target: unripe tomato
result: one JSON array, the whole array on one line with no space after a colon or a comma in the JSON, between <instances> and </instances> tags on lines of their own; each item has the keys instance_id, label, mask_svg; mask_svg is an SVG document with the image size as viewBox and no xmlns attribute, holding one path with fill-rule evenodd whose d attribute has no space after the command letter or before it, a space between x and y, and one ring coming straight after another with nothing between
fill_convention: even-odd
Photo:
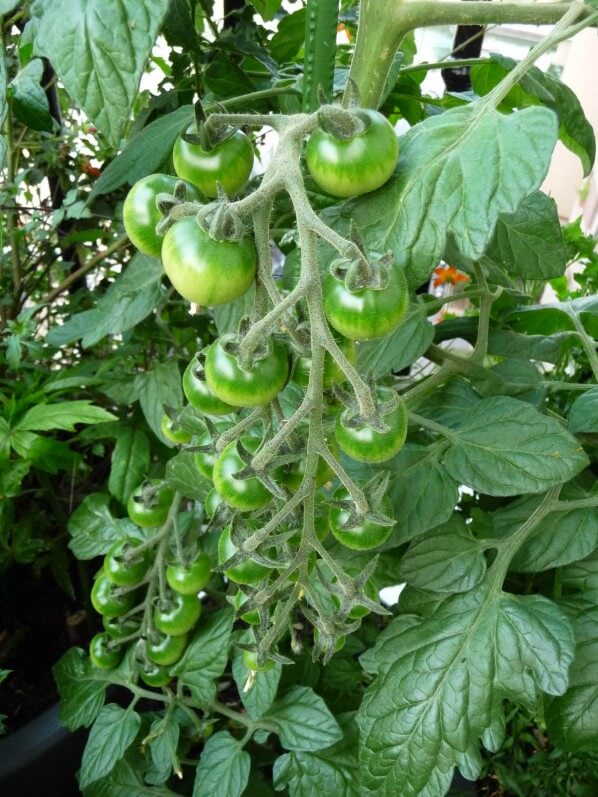
<instances>
[{"instance_id":1,"label":"unripe tomato","mask_svg":"<svg viewBox=\"0 0 598 797\"><path fill-rule=\"evenodd\" d=\"M253 240L247 237L238 241L214 239L199 225L194 217L186 217L176 222L165 235L161 252L164 269L172 284L179 294L188 300L204 306L217 306L229 303L246 293L254 281L257 268L257 256Z\"/></svg>"},{"instance_id":2,"label":"unripe tomato","mask_svg":"<svg viewBox=\"0 0 598 797\"><path fill-rule=\"evenodd\" d=\"M129 612L135 604L135 590L130 590L125 592L122 587L119 587L110 580L106 574L102 573L95 579L91 593L91 602L95 610L103 616L112 617L116 617L121 616Z\"/></svg>"},{"instance_id":3,"label":"unripe tomato","mask_svg":"<svg viewBox=\"0 0 598 797\"><path fill-rule=\"evenodd\" d=\"M124 651L106 632L95 634L90 643L89 650L90 658L94 666L103 669L109 670L113 669L119 665L124 655Z\"/></svg>"},{"instance_id":4,"label":"unripe tomato","mask_svg":"<svg viewBox=\"0 0 598 797\"><path fill-rule=\"evenodd\" d=\"M145 684L151 687L159 688L167 685L172 679L167 668L154 663L155 662L146 662L141 667L139 673L140 677Z\"/></svg>"},{"instance_id":5,"label":"unripe tomato","mask_svg":"<svg viewBox=\"0 0 598 797\"><path fill-rule=\"evenodd\" d=\"M409 301L409 290L404 272L394 265L389 270L388 284L382 289L368 288L358 291L351 291L346 287L344 279L329 272L324 282L324 300L326 317L331 326L342 335L353 340L367 340L379 338L387 335L399 326L405 318Z\"/></svg>"},{"instance_id":6,"label":"unripe tomato","mask_svg":"<svg viewBox=\"0 0 598 797\"><path fill-rule=\"evenodd\" d=\"M254 158L252 145L248 137L242 131L238 131L206 152L199 144L188 143L180 135L176 140L173 151L173 163L177 175L198 187L205 196L215 198L218 194L217 183L220 183L227 195L233 195L243 188L250 176ZM197 128L191 126L187 132L192 133L197 132Z\"/></svg>"},{"instance_id":7,"label":"unripe tomato","mask_svg":"<svg viewBox=\"0 0 598 797\"><path fill-rule=\"evenodd\" d=\"M257 653L252 651L244 650L242 655L244 663L247 669L254 672L266 672L272 670L275 665L275 661L268 659L262 664L258 664Z\"/></svg>"},{"instance_id":8,"label":"unripe tomato","mask_svg":"<svg viewBox=\"0 0 598 797\"><path fill-rule=\"evenodd\" d=\"M329 521L332 534L340 543L353 550L364 551L378 547L388 540L392 532L392 527L380 525L368 520L352 528L346 529L341 526L349 518L349 511L338 507L330 507ZM338 499L348 498L348 492L342 487L335 490L334 497ZM391 507L387 501L383 501L380 511L384 514L391 516Z\"/></svg>"},{"instance_id":9,"label":"unripe tomato","mask_svg":"<svg viewBox=\"0 0 598 797\"><path fill-rule=\"evenodd\" d=\"M216 510L222 499L218 492L213 488L208 492L208 493L204 502L204 510L205 516L208 520L212 519Z\"/></svg>"},{"instance_id":10,"label":"unripe tomato","mask_svg":"<svg viewBox=\"0 0 598 797\"><path fill-rule=\"evenodd\" d=\"M216 453L212 451L199 451L194 454L194 459L197 467L202 476L209 481L212 481L214 465L217 459ZM209 433L206 431L205 433L197 436L197 446L212 446L212 439Z\"/></svg>"},{"instance_id":11,"label":"unripe tomato","mask_svg":"<svg viewBox=\"0 0 598 797\"><path fill-rule=\"evenodd\" d=\"M357 604L352 607L347 617L352 620L361 619L371 613L371 610L365 606ZM378 591L372 581L366 582L364 591L368 598L375 602L379 602L379 596ZM337 610L340 609L341 601L340 597L333 592L331 596L334 605Z\"/></svg>"},{"instance_id":12,"label":"unripe tomato","mask_svg":"<svg viewBox=\"0 0 598 797\"><path fill-rule=\"evenodd\" d=\"M319 128L310 135L306 148L306 162L309 173L320 188L333 196L346 198L370 192L382 186L391 176L397 163L399 148L398 138L390 122L377 110L361 109L356 113L366 124L364 131L349 139L341 140Z\"/></svg>"},{"instance_id":13,"label":"unripe tomato","mask_svg":"<svg viewBox=\"0 0 598 797\"><path fill-rule=\"evenodd\" d=\"M150 528L162 525L166 519L174 497L174 491L166 485L148 496L146 484L141 484L132 494L127 503L127 510L130 519L139 526ZM161 483L158 479L150 480L150 485L155 486Z\"/></svg>"},{"instance_id":14,"label":"unripe tomato","mask_svg":"<svg viewBox=\"0 0 598 797\"><path fill-rule=\"evenodd\" d=\"M244 561L224 571L224 575L232 581L238 584L252 585L257 583L267 576L270 572L269 568L254 561L248 558ZM221 565L230 559L238 550L231 537L231 528L229 524L221 533L218 544L218 563Z\"/></svg>"},{"instance_id":15,"label":"unripe tomato","mask_svg":"<svg viewBox=\"0 0 598 797\"><path fill-rule=\"evenodd\" d=\"M372 464L383 462L395 456L402 448L406 440L408 424L408 410L404 401L399 397L399 402L395 408L383 416L383 420L389 428L387 432L380 432L365 423L355 426L351 425L351 412L346 409L337 419L335 430L335 436L343 452L356 461ZM394 395L394 391L384 388L378 388L376 392L379 399Z\"/></svg>"},{"instance_id":16,"label":"unripe tomato","mask_svg":"<svg viewBox=\"0 0 598 797\"><path fill-rule=\"evenodd\" d=\"M301 486L305 473L306 462L304 456L301 459L277 469L275 475L276 480L294 492ZM328 463L321 457L319 457L317 466L315 483L317 487L321 487L334 478L334 472ZM328 443L332 453L336 455L338 452L338 445L334 439Z\"/></svg>"},{"instance_id":17,"label":"unripe tomato","mask_svg":"<svg viewBox=\"0 0 598 797\"><path fill-rule=\"evenodd\" d=\"M211 559L204 553L199 553L195 559L189 565L179 564L173 564L168 566L166 572L166 579L171 589L183 595L195 595L206 586L211 577Z\"/></svg>"},{"instance_id":18,"label":"unripe tomato","mask_svg":"<svg viewBox=\"0 0 598 797\"><path fill-rule=\"evenodd\" d=\"M235 411L235 408L222 401L212 394L205 381L203 367L201 367L196 355L188 365L184 373L182 384L184 393L189 403L196 409L205 414L218 416L228 414Z\"/></svg>"},{"instance_id":19,"label":"unripe tomato","mask_svg":"<svg viewBox=\"0 0 598 797\"><path fill-rule=\"evenodd\" d=\"M162 220L162 215L158 209L156 202L157 195L161 193L173 194L178 178L170 175L160 174L152 174L136 182L128 193L123 206L123 218L125 229L131 241L141 252L154 257L160 257L163 237L156 233L156 226ZM187 184L186 198L190 201L198 201L200 196L195 187Z\"/></svg>"},{"instance_id":20,"label":"unripe tomato","mask_svg":"<svg viewBox=\"0 0 598 797\"><path fill-rule=\"evenodd\" d=\"M154 611L153 620L154 626L163 633L172 636L179 636L188 632L194 627L201 614L202 606L196 595L188 595L173 591L164 602L159 601Z\"/></svg>"},{"instance_id":21,"label":"unripe tomato","mask_svg":"<svg viewBox=\"0 0 598 797\"><path fill-rule=\"evenodd\" d=\"M116 543L105 556L104 563L104 572L112 582L120 586L131 586L139 583L143 580L150 565L151 559L148 550L143 550L140 554L135 554L135 548L141 544L139 540L128 538Z\"/></svg>"},{"instance_id":22,"label":"unripe tomato","mask_svg":"<svg viewBox=\"0 0 598 797\"><path fill-rule=\"evenodd\" d=\"M213 470L213 480L215 489L227 504L243 512L251 512L264 506L272 499L272 495L257 477L239 478L235 475L246 467L238 452L238 446L242 445L245 450L252 452L256 450L260 442L257 438L244 437L239 441L234 441L227 445L216 460Z\"/></svg>"},{"instance_id":23,"label":"unripe tomato","mask_svg":"<svg viewBox=\"0 0 598 797\"><path fill-rule=\"evenodd\" d=\"M168 415L164 414L162 418L161 427L164 437L170 441L178 445L183 445L189 443L192 438L192 434L183 428L170 418Z\"/></svg>"},{"instance_id":24,"label":"unripe tomato","mask_svg":"<svg viewBox=\"0 0 598 797\"><path fill-rule=\"evenodd\" d=\"M271 352L261 359L256 359L250 368L242 369L236 356L228 352L225 347L232 336L225 335L213 343L206 351L205 376L209 388L218 398L235 407L254 407L269 403L282 389L287 381L288 371L288 354L283 344L276 340L271 340Z\"/></svg>"},{"instance_id":25,"label":"unripe tomato","mask_svg":"<svg viewBox=\"0 0 598 797\"><path fill-rule=\"evenodd\" d=\"M122 639L130 636L138 632L140 627L140 620L133 617L125 618L103 616L102 623L105 631L111 637L116 640Z\"/></svg>"},{"instance_id":26,"label":"unripe tomato","mask_svg":"<svg viewBox=\"0 0 598 797\"><path fill-rule=\"evenodd\" d=\"M156 664L164 666L170 666L177 662L183 654L187 646L188 638L188 634L182 634L173 636L159 633L155 633L146 641L146 653L148 658Z\"/></svg>"},{"instance_id":27,"label":"unripe tomato","mask_svg":"<svg viewBox=\"0 0 598 797\"><path fill-rule=\"evenodd\" d=\"M248 611L240 615L240 619L250 625L259 625L260 621L259 610L256 608ZM248 596L240 589L235 595L233 605L237 613L241 607L247 602Z\"/></svg>"}]
</instances>

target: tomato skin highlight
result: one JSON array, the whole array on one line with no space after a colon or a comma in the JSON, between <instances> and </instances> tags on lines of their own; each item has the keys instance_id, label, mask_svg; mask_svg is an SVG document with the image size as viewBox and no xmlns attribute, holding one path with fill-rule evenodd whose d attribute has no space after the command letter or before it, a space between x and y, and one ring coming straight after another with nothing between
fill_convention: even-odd
<instances>
[{"instance_id":1,"label":"tomato skin highlight","mask_svg":"<svg viewBox=\"0 0 598 797\"><path fill-rule=\"evenodd\" d=\"M175 185L180 179L170 175L156 173L146 176L134 184L127 195L123 207L123 219L125 230L131 241L139 251L150 256L159 257L162 249L163 236L158 235L155 230L156 226L161 220L162 216L156 204L156 198L159 193L174 194ZM186 198L190 201L199 201L200 196L195 187L187 184Z\"/></svg>"},{"instance_id":2,"label":"tomato skin highlight","mask_svg":"<svg viewBox=\"0 0 598 797\"><path fill-rule=\"evenodd\" d=\"M164 269L173 286L182 297L203 306L219 306L233 301L246 293L254 281L257 269L257 256L254 243L249 237L236 241L213 239L196 221L194 217L187 217L178 221L169 229L164 238L161 253Z\"/></svg>"},{"instance_id":3,"label":"tomato skin highlight","mask_svg":"<svg viewBox=\"0 0 598 797\"><path fill-rule=\"evenodd\" d=\"M95 635L92 639L89 646L89 654L93 665L98 668L106 670L111 670L118 666L123 658L124 652L121 646L114 645L112 638L106 632L102 632Z\"/></svg>"},{"instance_id":4,"label":"tomato skin highlight","mask_svg":"<svg viewBox=\"0 0 598 797\"><path fill-rule=\"evenodd\" d=\"M142 499L144 489L144 485L140 485L132 494L129 499L127 505L128 514L130 519L139 526L146 528L152 528L160 526L165 522L174 496L174 492L171 487L165 486L154 495L151 506L146 506ZM154 485L160 484L160 480L154 479L149 482Z\"/></svg>"},{"instance_id":5,"label":"tomato skin highlight","mask_svg":"<svg viewBox=\"0 0 598 797\"><path fill-rule=\"evenodd\" d=\"M183 634L175 636L160 634L153 638L148 639L146 643L146 654L149 660L159 665L165 666L169 666L176 663L181 657L187 646L188 638L188 634Z\"/></svg>"},{"instance_id":6,"label":"tomato skin highlight","mask_svg":"<svg viewBox=\"0 0 598 797\"><path fill-rule=\"evenodd\" d=\"M189 403L196 409L205 414L219 416L228 414L235 411L235 408L222 401L212 394L207 385L204 378L203 369L199 367L198 359L196 355L188 365L184 373L182 383L184 393Z\"/></svg>"},{"instance_id":7,"label":"tomato skin highlight","mask_svg":"<svg viewBox=\"0 0 598 797\"><path fill-rule=\"evenodd\" d=\"M262 359L254 361L253 366L247 371L240 367L236 356L226 351L224 346L229 338L224 336L213 343L206 351L205 375L208 386L212 393L225 402L235 407L254 407L269 403L282 389L287 381L289 365L286 348L279 341L273 340L271 352Z\"/></svg>"},{"instance_id":8,"label":"tomato skin highlight","mask_svg":"<svg viewBox=\"0 0 598 797\"><path fill-rule=\"evenodd\" d=\"M390 267L388 285L383 289L366 288L358 292L353 292L348 290L343 279L330 273L326 277L324 283L324 303L327 320L334 329L342 335L353 340L369 340L384 337L400 326L407 312L409 301L409 291L407 281L403 271L396 267Z\"/></svg>"},{"instance_id":9,"label":"tomato skin highlight","mask_svg":"<svg viewBox=\"0 0 598 797\"><path fill-rule=\"evenodd\" d=\"M320 128L313 131L308 140L305 154L308 171L318 186L332 196L346 198L370 192L382 186L391 177L397 162L399 151L399 142L392 125L382 114L375 110L363 109L357 113L367 124L364 131L350 139L340 140Z\"/></svg>"},{"instance_id":10,"label":"tomato skin highlight","mask_svg":"<svg viewBox=\"0 0 598 797\"><path fill-rule=\"evenodd\" d=\"M351 416L348 410L343 411L336 421L335 436L342 451L356 461L371 464L383 462L395 456L402 448L406 440L408 425L408 411L405 402L399 398L399 402L396 408L383 416L383 420L389 427L388 432L379 432L366 424L358 427L352 427L348 423ZM376 394L381 398L390 391L379 388Z\"/></svg>"},{"instance_id":11,"label":"tomato skin highlight","mask_svg":"<svg viewBox=\"0 0 598 797\"><path fill-rule=\"evenodd\" d=\"M205 553L201 553L187 566L180 564L175 564L167 566L166 575L166 579L171 589L183 595L196 595L209 581L211 577L211 560Z\"/></svg>"},{"instance_id":12,"label":"tomato skin highlight","mask_svg":"<svg viewBox=\"0 0 598 797\"><path fill-rule=\"evenodd\" d=\"M142 551L138 556L128 557L128 553L141 544L137 539L129 538L116 543L105 556L104 563L104 572L112 582L120 586L134 586L143 580L150 565L150 559L148 551Z\"/></svg>"},{"instance_id":13,"label":"tomato skin highlight","mask_svg":"<svg viewBox=\"0 0 598 797\"><path fill-rule=\"evenodd\" d=\"M270 569L252 560L248 559L243 562L233 566L224 571L224 575L232 581L238 584L245 585L252 585L257 583L270 573ZM238 550L231 537L231 528L229 524L221 533L218 543L218 561L220 566L230 559Z\"/></svg>"},{"instance_id":14,"label":"tomato skin highlight","mask_svg":"<svg viewBox=\"0 0 598 797\"><path fill-rule=\"evenodd\" d=\"M388 540L394 527L380 525L368 520L356 527L349 529L341 528L342 524L346 521L349 515L348 510L332 506L329 513L330 528L334 537L342 544L348 548L358 551L366 551L378 547ZM335 499L348 498L348 493L344 487L339 487L334 494ZM391 515L391 507L387 501L383 501L380 510L383 514Z\"/></svg>"},{"instance_id":15,"label":"tomato skin highlight","mask_svg":"<svg viewBox=\"0 0 598 797\"><path fill-rule=\"evenodd\" d=\"M254 154L250 139L241 131L237 131L229 138L217 144L207 152L198 144L187 143L180 135L176 140L173 150L173 163L177 175L197 187L206 197L216 198L218 194L217 182L221 184L227 195L234 195L244 187L248 180L253 166ZM196 132L196 128L192 126L186 131L192 133Z\"/></svg>"},{"instance_id":16,"label":"tomato skin highlight","mask_svg":"<svg viewBox=\"0 0 598 797\"><path fill-rule=\"evenodd\" d=\"M93 607L100 615L108 617L118 617L127 613L132 609L135 604L135 590L121 592L122 588L116 585L102 572L95 580L91 592L91 602Z\"/></svg>"},{"instance_id":17,"label":"tomato skin highlight","mask_svg":"<svg viewBox=\"0 0 598 797\"><path fill-rule=\"evenodd\" d=\"M195 595L186 595L179 592L173 592L164 606L160 601L156 606L153 617L154 626L163 633L172 636L179 636L188 632L195 626L201 614L202 608L201 603Z\"/></svg>"},{"instance_id":18,"label":"tomato skin highlight","mask_svg":"<svg viewBox=\"0 0 598 797\"><path fill-rule=\"evenodd\" d=\"M244 479L235 478L234 474L240 471L246 467L238 452L237 447L240 441L233 441L226 446L217 459L213 469L213 480L215 489L225 502L234 508L244 512L251 512L264 506L273 498L270 492L255 476ZM256 450L260 442L257 438L243 437L240 442L246 450L252 452Z\"/></svg>"}]
</instances>

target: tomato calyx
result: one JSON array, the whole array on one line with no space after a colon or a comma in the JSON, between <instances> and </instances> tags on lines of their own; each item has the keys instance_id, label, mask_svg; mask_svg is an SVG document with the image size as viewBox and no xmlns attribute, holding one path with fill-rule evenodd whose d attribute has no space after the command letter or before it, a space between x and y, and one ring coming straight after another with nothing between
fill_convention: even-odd
<instances>
[{"instance_id":1,"label":"tomato calyx","mask_svg":"<svg viewBox=\"0 0 598 797\"><path fill-rule=\"evenodd\" d=\"M339 509L348 515L339 525L340 529L348 530L355 529L367 522L391 528L395 523L394 519L383 512L379 511L383 505L388 487L389 479L389 473L380 473L373 477L365 486L363 491L369 501L369 509L361 512L345 488L338 488L329 502L331 506Z\"/></svg>"},{"instance_id":2,"label":"tomato calyx","mask_svg":"<svg viewBox=\"0 0 598 797\"><path fill-rule=\"evenodd\" d=\"M220 184L218 184L218 200L199 208L195 217L197 224L213 239L217 241L229 241L238 242L247 236L247 228L239 213L232 206Z\"/></svg>"},{"instance_id":3,"label":"tomato calyx","mask_svg":"<svg viewBox=\"0 0 598 797\"><path fill-rule=\"evenodd\" d=\"M364 134L371 123L369 118L366 113L361 113L359 108L348 109L338 105L327 104L320 107L317 115L319 127L325 132L332 136L339 141L346 141L360 135Z\"/></svg>"},{"instance_id":4,"label":"tomato calyx","mask_svg":"<svg viewBox=\"0 0 598 797\"><path fill-rule=\"evenodd\" d=\"M380 433L390 432L391 427L386 418L393 413L397 408L404 403L398 393L390 388L382 387L374 387L371 392L374 400L375 412L372 416L365 417L361 414L357 401L343 389L333 385L333 392L336 398L344 404L345 410L342 414L342 425L349 429L361 429L366 426Z\"/></svg>"}]
</instances>

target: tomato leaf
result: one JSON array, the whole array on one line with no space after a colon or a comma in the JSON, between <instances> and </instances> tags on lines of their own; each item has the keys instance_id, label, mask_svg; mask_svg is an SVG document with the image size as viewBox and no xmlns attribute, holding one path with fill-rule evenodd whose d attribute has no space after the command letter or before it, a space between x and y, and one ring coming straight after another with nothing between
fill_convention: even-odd
<instances>
[{"instance_id":1,"label":"tomato leaf","mask_svg":"<svg viewBox=\"0 0 598 797\"><path fill-rule=\"evenodd\" d=\"M581 394L573 403L569 412L569 430L573 433L593 433L598 432L598 388L594 388Z\"/></svg>"},{"instance_id":2,"label":"tomato leaf","mask_svg":"<svg viewBox=\"0 0 598 797\"><path fill-rule=\"evenodd\" d=\"M567 688L567 673L574 654L573 634L567 618L555 604L542 596L516 596L490 591L485 583L467 593L449 598L432 617L403 631L396 639L394 659L387 656L374 684L369 688L358 714L361 741L360 768L363 795L415 797L424 793L443 794L440 784L448 788L451 769L473 745L490 724L501 700L506 697L532 705L540 690L557 696Z\"/></svg>"},{"instance_id":3,"label":"tomato leaf","mask_svg":"<svg viewBox=\"0 0 598 797\"><path fill-rule=\"evenodd\" d=\"M40 404L31 408L17 424L16 429L30 431L42 431L63 430L73 432L76 424L96 424L116 420L116 416L100 407L95 406L88 400L77 400L73 401L63 401L57 404Z\"/></svg>"},{"instance_id":4,"label":"tomato leaf","mask_svg":"<svg viewBox=\"0 0 598 797\"><path fill-rule=\"evenodd\" d=\"M401 576L406 582L417 587L430 588L435 592L459 593L468 591L481 582L486 574L486 562L482 548L472 536L469 528L459 516L454 516L449 522L418 538L411 544L401 561Z\"/></svg>"},{"instance_id":5,"label":"tomato leaf","mask_svg":"<svg viewBox=\"0 0 598 797\"><path fill-rule=\"evenodd\" d=\"M507 117L481 101L452 109L417 124L402 139L396 176L377 192L348 204L348 209L364 235L367 244L380 251L392 250L399 266L405 268L411 284L418 285L425 281L442 257L448 230L452 233L459 249L465 257L476 261L482 256L493 235L500 214L514 212L522 200L538 187L545 176L556 140L556 118L552 112L543 108L529 108ZM479 169L480 161L488 167Z\"/></svg>"},{"instance_id":6,"label":"tomato leaf","mask_svg":"<svg viewBox=\"0 0 598 797\"><path fill-rule=\"evenodd\" d=\"M125 504L133 491L142 481L149 468L150 460L150 450L148 437L142 431L130 425L118 430L115 446L112 453L110 474L108 484L109 491L121 504Z\"/></svg>"},{"instance_id":7,"label":"tomato leaf","mask_svg":"<svg viewBox=\"0 0 598 797\"><path fill-rule=\"evenodd\" d=\"M33 59L18 73L9 86L9 92L11 97L13 110L17 119L32 130L43 131L52 131L52 119L50 114L47 96L41 84L43 65L41 59Z\"/></svg>"},{"instance_id":8,"label":"tomato leaf","mask_svg":"<svg viewBox=\"0 0 598 797\"><path fill-rule=\"evenodd\" d=\"M200 473L195 462L194 454L188 452L182 451L169 460L166 466L165 477L166 481L175 489L182 493L185 497L197 500L204 500L211 487L207 481Z\"/></svg>"},{"instance_id":9,"label":"tomato leaf","mask_svg":"<svg viewBox=\"0 0 598 797\"><path fill-rule=\"evenodd\" d=\"M224 672L227 662L234 616L232 610L225 609L219 612L211 617L207 623L201 626L189 644L182 658L171 670L172 674L178 677L181 683L189 689L194 699L200 707L207 707L214 698L216 693L216 681Z\"/></svg>"},{"instance_id":10,"label":"tomato leaf","mask_svg":"<svg viewBox=\"0 0 598 797\"><path fill-rule=\"evenodd\" d=\"M353 714L347 714L337 717L343 733L343 738L332 746L317 752L294 752L283 755L276 759L273 770L274 787L281 792L286 786L291 797L360 797L357 762L358 729L353 720Z\"/></svg>"},{"instance_id":11,"label":"tomato leaf","mask_svg":"<svg viewBox=\"0 0 598 797\"><path fill-rule=\"evenodd\" d=\"M141 717L131 709L125 709L114 704L107 704L101 711L91 729L87 743L83 754L79 782L82 789L110 773L116 764L123 756L136 737L141 724Z\"/></svg>"},{"instance_id":12,"label":"tomato leaf","mask_svg":"<svg viewBox=\"0 0 598 797\"><path fill-rule=\"evenodd\" d=\"M561 749L573 752L595 752L598 741L598 609L595 605L580 612L572 621L576 644L575 658L569 673L570 683L566 693L549 704L546 713L546 721L551 740Z\"/></svg>"},{"instance_id":13,"label":"tomato leaf","mask_svg":"<svg viewBox=\"0 0 598 797\"><path fill-rule=\"evenodd\" d=\"M238 740L234 739L227 731L222 731L209 738L204 747L196 773L193 793L193 797L203 797L208 794L212 797L240 797L243 793L248 781L251 764L250 755L243 749Z\"/></svg>"},{"instance_id":14,"label":"tomato leaf","mask_svg":"<svg viewBox=\"0 0 598 797\"><path fill-rule=\"evenodd\" d=\"M291 751L314 751L321 750L334 744L342 738L342 732L323 700L308 687L299 686L292 689L272 705L266 715L267 720L276 727L282 746Z\"/></svg>"},{"instance_id":15,"label":"tomato leaf","mask_svg":"<svg viewBox=\"0 0 598 797\"><path fill-rule=\"evenodd\" d=\"M103 678L97 678L98 670L92 666L88 657L81 648L70 648L53 667L53 674L61 697L60 710L60 722L72 731L80 727L88 727L93 723L104 704L106 689L110 680Z\"/></svg>"},{"instance_id":16,"label":"tomato leaf","mask_svg":"<svg viewBox=\"0 0 598 797\"><path fill-rule=\"evenodd\" d=\"M91 559L106 553L114 543L129 535L136 536L137 527L127 519L115 519L109 509L110 497L102 493L91 493L85 497L69 519L68 524L68 530L71 537L69 547L77 557L84 560Z\"/></svg>"},{"instance_id":17,"label":"tomato leaf","mask_svg":"<svg viewBox=\"0 0 598 797\"><path fill-rule=\"evenodd\" d=\"M83 109L90 119L106 136L112 146L117 148L138 90L140 78L168 6L167 0L119 0L108 5L102 0L55 0L51 3L35 0L31 12L35 22L35 49L38 54L49 58L60 80L77 105Z\"/></svg>"},{"instance_id":18,"label":"tomato leaf","mask_svg":"<svg viewBox=\"0 0 598 797\"><path fill-rule=\"evenodd\" d=\"M183 396L181 384L181 377L176 360L170 360L165 362L157 362L151 370L138 374L135 379L135 385L141 407L149 426L159 439L172 448L173 444L164 437L161 424L165 406L180 408L183 403Z\"/></svg>"},{"instance_id":19,"label":"tomato leaf","mask_svg":"<svg viewBox=\"0 0 598 797\"><path fill-rule=\"evenodd\" d=\"M434 337L434 328L427 320L424 306L415 305L411 308L403 323L391 334L378 340L361 342L358 347L357 358L358 369L363 373L377 378L391 371L400 371L408 366L421 356L433 341Z\"/></svg>"},{"instance_id":20,"label":"tomato leaf","mask_svg":"<svg viewBox=\"0 0 598 797\"><path fill-rule=\"evenodd\" d=\"M509 397L492 397L480 401L470 414L469 419L454 431L451 447L445 457L445 467L453 479L487 495L508 496L523 493L538 493L572 478L587 466L588 460L578 441L564 429L556 419L543 415L529 404Z\"/></svg>"},{"instance_id":21,"label":"tomato leaf","mask_svg":"<svg viewBox=\"0 0 598 797\"><path fill-rule=\"evenodd\" d=\"M266 21L273 19L273 18L281 6L281 0L251 0L251 3L262 17Z\"/></svg>"},{"instance_id":22,"label":"tomato leaf","mask_svg":"<svg viewBox=\"0 0 598 797\"><path fill-rule=\"evenodd\" d=\"M250 672L244 663L242 655L238 655L233 659L232 672L242 702L251 718L258 719L264 715L270 707L276 696L283 666L277 661L272 669L264 672L256 672L253 685L245 692L245 688Z\"/></svg>"}]
</instances>

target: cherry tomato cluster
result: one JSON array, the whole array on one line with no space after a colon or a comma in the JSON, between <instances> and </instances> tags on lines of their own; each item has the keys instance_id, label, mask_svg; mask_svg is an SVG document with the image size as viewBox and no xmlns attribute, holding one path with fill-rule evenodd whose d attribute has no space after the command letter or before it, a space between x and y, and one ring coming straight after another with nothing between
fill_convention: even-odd
<instances>
[{"instance_id":1,"label":"cherry tomato cluster","mask_svg":"<svg viewBox=\"0 0 598 797\"><path fill-rule=\"evenodd\" d=\"M302 542L302 509L289 517L265 539L258 533L293 494L305 487L306 463L302 448L309 431L303 421L265 472L252 470L252 460L262 449L272 425L262 420L219 442L219 438L250 412L274 402L290 380L305 391L309 388L312 364L308 347L282 334L284 328L265 333L248 352L243 348L247 324L235 334L224 334L194 356L184 371L182 385L191 413L205 420L202 432L196 423L185 424L178 413L167 410L161 426L165 439L193 450L197 470L213 485L204 502L204 515L219 533L217 549L218 566L237 591L229 597L241 619L249 625L261 625L270 612L252 602L253 591L261 582L288 570L289 580L300 578L291 565ZM153 174L135 184L124 202L124 225L132 241L144 254L161 258L167 276L181 297L201 305L221 306L244 295L257 278L258 258L254 241L243 225L223 223L229 197L243 191L253 168L253 151L250 139L238 129L206 147L205 129L190 128L176 140L172 159L177 176ZM156 597L149 618L136 619L135 607L152 567L151 545L127 538L108 553L91 595L94 607L104 616L104 632L93 639L89 653L97 667L117 667L127 640L142 637L141 676L149 685L168 683L168 668L180 658L202 609L196 594L210 579L211 560L202 553L191 563L169 563L165 577L169 592ZM340 364L327 350L324 361L323 388L332 407L347 379L346 368L356 363L357 343L389 335L404 321L410 292L403 271L356 243L359 258L334 262L322 284L323 311L342 356ZM390 178L398 157L398 140L390 123L376 111L356 110L352 135L344 136L319 126L310 134L305 151L306 167L318 187L333 196L345 198L376 190ZM341 453L361 463L378 463L393 457L403 446L407 431L407 410L394 390L377 386L373 394L377 417L363 417L355 401L336 408L335 429L326 442L332 463ZM335 470L321 455L310 490L315 490L314 549L330 532L345 547L362 552L385 544L393 529L384 522L391 510L386 498L378 496L370 512L356 512L355 496L343 486L334 488ZM159 483L149 483L134 493L128 504L129 517L140 527L151 529L167 522L173 492ZM362 618L372 608L358 603L345 605L339 597L332 606L350 620ZM244 650L245 665L256 672L274 666L274 661L263 661L252 650ZM255 545L241 553L239 546L251 535L258 535ZM371 583L365 588L366 601L377 599ZM271 415L274 425L285 425L279 410ZM212 224L206 207L220 220ZM217 199L202 209L198 203ZM179 203L180 215L170 212Z\"/></svg>"},{"instance_id":2,"label":"cherry tomato cluster","mask_svg":"<svg viewBox=\"0 0 598 797\"><path fill-rule=\"evenodd\" d=\"M128 644L133 642L140 677L148 686L163 686L172 679L167 668L177 662L186 648L188 637L200 617L202 605L197 594L208 582L211 576L211 560L206 554L200 553L190 562L171 562L166 569L165 576L166 588L148 605L146 592L150 573L154 564L154 550L152 530L155 531L167 521L174 494L172 489L158 480L154 480L137 488L130 497L127 508L129 517L140 529L148 531L146 538L127 537L115 543L105 555L102 569L96 576L91 594L91 604L102 617L104 631L96 634L90 644L90 659L95 666L104 669L112 669L120 664Z\"/></svg>"}]
</instances>

